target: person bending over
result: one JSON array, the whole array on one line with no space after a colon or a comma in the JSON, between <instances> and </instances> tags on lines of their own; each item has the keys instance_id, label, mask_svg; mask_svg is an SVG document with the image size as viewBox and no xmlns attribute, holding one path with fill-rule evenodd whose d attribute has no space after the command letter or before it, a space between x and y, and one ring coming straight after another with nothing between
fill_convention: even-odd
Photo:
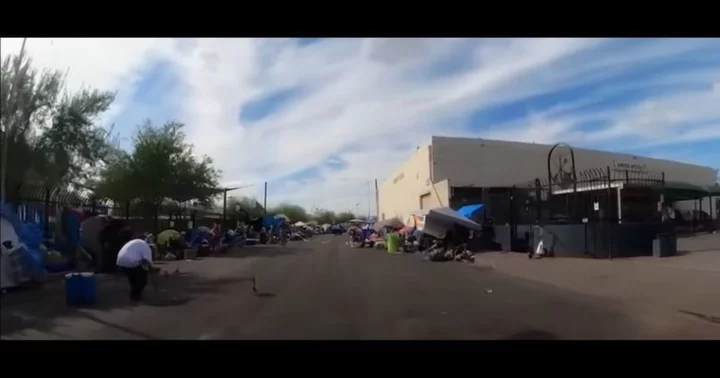
<instances>
[{"instance_id":1,"label":"person bending over","mask_svg":"<svg viewBox=\"0 0 720 378\"><path fill-rule=\"evenodd\" d=\"M121 235L122 239L126 241L118 253L117 261L117 265L126 276L127 276L130 288L130 298L134 301L140 301L142 298L143 291L148 282L148 276L149 272L152 268L152 252L150 247L146 241L140 238L135 238L131 229L124 228Z\"/></svg>"}]
</instances>

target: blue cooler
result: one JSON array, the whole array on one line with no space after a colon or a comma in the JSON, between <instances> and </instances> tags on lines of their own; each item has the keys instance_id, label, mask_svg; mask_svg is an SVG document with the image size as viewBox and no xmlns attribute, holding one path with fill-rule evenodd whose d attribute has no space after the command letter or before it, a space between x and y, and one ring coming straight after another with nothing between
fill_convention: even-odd
<instances>
[{"instance_id":1,"label":"blue cooler","mask_svg":"<svg viewBox=\"0 0 720 378\"><path fill-rule=\"evenodd\" d=\"M68 305L91 305L95 303L96 299L96 279L93 272L85 272L83 273L70 273L65 276L65 283L66 301Z\"/></svg>"}]
</instances>

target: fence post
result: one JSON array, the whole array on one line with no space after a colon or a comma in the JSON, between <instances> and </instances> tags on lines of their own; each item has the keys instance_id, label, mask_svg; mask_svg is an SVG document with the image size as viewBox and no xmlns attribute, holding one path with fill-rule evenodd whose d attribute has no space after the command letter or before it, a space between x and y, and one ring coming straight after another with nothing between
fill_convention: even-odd
<instances>
[{"instance_id":1,"label":"fence post","mask_svg":"<svg viewBox=\"0 0 720 378\"><path fill-rule=\"evenodd\" d=\"M610 166L607 166L607 213L609 214L610 209L612 208L611 204L612 198L612 189L611 187L612 183L611 174L611 170ZM608 236L608 257L611 261L613 257L612 253L613 241L613 229L614 225L613 222L606 222L609 231Z\"/></svg>"},{"instance_id":2,"label":"fence post","mask_svg":"<svg viewBox=\"0 0 720 378\"><path fill-rule=\"evenodd\" d=\"M91 198L91 211L93 214L97 213L97 200L95 196L93 195Z\"/></svg>"},{"instance_id":3,"label":"fence post","mask_svg":"<svg viewBox=\"0 0 720 378\"><path fill-rule=\"evenodd\" d=\"M49 225L50 217L50 210L51 190L47 188L45 192L44 209L44 215L43 234L45 239L50 239L50 229Z\"/></svg>"},{"instance_id":4,"label":"fence post","mask_svg":"<svg viewBox=\"0 0 720 378\"><path fill-rule=\"evenodd\" d=\"M222 221L221 226L222 224L222 229L224 232L227 226L226 224L227 208L227 194L228 190L224 188L223 195L223 204Z\"/></svg>"},{"instance_id":5,"label":"fence post","mask_svg":"<svg viewBox=\"0 0 720 378\"><path fill-rule=\"evenodd\" d=\"M11 200L6 200L12 205L11 207L15 212L16 214L19 213L20 207L22 203L22 188L23 184L21 183L16 185L15 189L15 193L14 202L11 198Z\"/></svg>"},{"instance_id":6,"label":"fence post","mask_svg":"<svg viewBox=\"0 0 720 378\"><path fill-rule=\"evenodd\" d=\"M536 201L536 223L540 223L540 222L542 218L542 205L541 186L540 179L536 177L535 181Z\"/></svg>"}]
</instances>

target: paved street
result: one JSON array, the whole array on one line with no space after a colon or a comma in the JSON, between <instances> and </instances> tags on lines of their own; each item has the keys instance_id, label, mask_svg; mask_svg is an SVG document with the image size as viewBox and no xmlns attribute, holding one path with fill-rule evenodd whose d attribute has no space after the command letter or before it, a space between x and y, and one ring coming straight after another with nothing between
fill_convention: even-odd
<instances>
[{"instance_id":1,"label":"paved street","mask_svg":"<svg viewBox=\"0 0 720 378\"><path fill-rule=\"evenodd\" d=\"M234 251L224 256L161 264L171 275L161 278L158 291L149 288L145 304L130 305L122 277L99 278L99 303L93 309L70 309L65 306L60 283L53 284L41 291L25 293L12 293L2 300L2 339L345 339L518 339L539 338L578 339L720 339L720 326L663 306L639 305L553 286L503 273L490 267L454 262L436 263L423 260L419 255L391 255L375 249L351 249L345 245L346 237L320 236L306 242L294 242L284 248L277 246L256 246ZM259 293L253 293L250 279L255 276Z\"/></svg>"},{"instance_id":2,"label":"paved street","mask_svg":"<svg viewBox=\"0 0 720 378\"><path fill-rule=\"evenodd\" d=\"M476 256L476 265L483 267L490 267L500 273L523 278L590 295L618 300L635 307L647 308L654 307L670 309L685 313L691 313L706 318L717 318L720 325L720 257L720 234L700 234L678 239L678 255L669 258L641 257L615 259L553 258L535 259L529 260L524 254L493 252L483 253Z\"/></svg>"}]
</instances>

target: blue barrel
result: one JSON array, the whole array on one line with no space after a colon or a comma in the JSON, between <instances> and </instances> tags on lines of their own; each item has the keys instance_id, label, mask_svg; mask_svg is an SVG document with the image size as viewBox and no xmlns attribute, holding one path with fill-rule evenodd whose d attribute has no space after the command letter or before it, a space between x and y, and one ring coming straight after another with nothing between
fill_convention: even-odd
<instances>
[{"instance_id":1,"label":"blue barrel","mask_svg":"<svg viewBox=\"0 0 720 378\"><path fill-rule=\"evenodd\" d=\"M66 301L68 305L91 305L95 303L96 299L96 278L92 272L85 272L83 273L70 273L65 276L65 285Z\"/></svg>"}]
</instances>

